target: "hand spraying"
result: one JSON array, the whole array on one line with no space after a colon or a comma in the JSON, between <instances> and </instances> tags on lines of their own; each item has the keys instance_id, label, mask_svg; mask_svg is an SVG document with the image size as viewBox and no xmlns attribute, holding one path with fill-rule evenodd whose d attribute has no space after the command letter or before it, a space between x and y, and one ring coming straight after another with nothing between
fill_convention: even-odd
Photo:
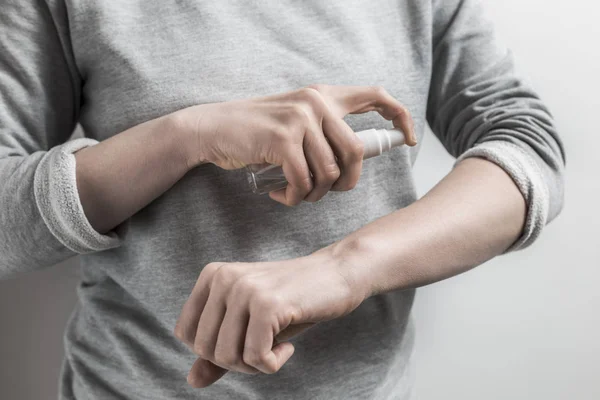
<instances>
[{"instance_id":1,"label":"hand spraying","mask_svg":"<svg viewBox=\"0 0 600 400\"><path fill-rule=\"evenodd\" d=\"M356 132L357 136L361 139L364 144L364 151L363 160L380 155L395 147L405 144L405 137L403 132L397 128L389 130L385 129L372 129ZM254 193L259 194L265 194L277 190L285 188L288 183L286 179L281 166L266 164L256 164L246 166L248 181Z\"/></svg>"}]
</instances>

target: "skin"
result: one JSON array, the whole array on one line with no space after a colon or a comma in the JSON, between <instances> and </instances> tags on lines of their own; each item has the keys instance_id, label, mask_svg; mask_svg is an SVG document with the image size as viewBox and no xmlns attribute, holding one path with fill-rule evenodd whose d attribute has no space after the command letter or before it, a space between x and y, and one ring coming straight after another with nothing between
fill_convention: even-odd
<instances>
[{"instance_id":1,"label":"skin","mask_svg":"<svg viewBox=\"0 0 600 400\"><path fill-rule=\"evenodd\" d=\"M360 176L363 152L362 143L342 118L348 114L376 111L407 133L407 145L416 145L416 138L409 112L381 87L312 85L292 92L242 100L193 106L131 128L96 145L75 152L77 185L83 209L91 225L100 233L106 233L127 219L171 187L191 169L204 163L212 163L224 169L232 170L251 164L269 163L282 166L288 183L287 189L269 194L272 199L289 206L297 205L302 201L316 202L330 190L349 190L354 187Z\"/></svg>"},{"instance_id":2,"label":"skin","mask_svg":"<svg viewBox=\"0 0 600 400\"><path fill-rule=\"evenodd\" d=\"M189 385L205 388L230 371L252 374L277 372L293 354L295 348L287 339L321 322L347 315L369 297L389 291L418 287L462 273L500 254L512 244L522 232L526 209L525 201L512 179L498 166L484 159L470 158L461 162L425 196L411 205L372 222L343 239L307 256L283 261L255 263L210 263L204 267L178 319L173 333L199 356L188 376ZM76 153L78 186L84 210L93 227L102 233L112 229L168 189L191 168L208 161L228 170L249 164L266 162L283 166L289 186L269 195L276 201L292 206L302 201L317 201L329 190L351 190L359 179L363 148L341 118L349 113L377 111L406 132L408 145L416 144L411 117L406 109L381 88L315 85L294 92L252 99L191 107L162 118L145 123ZM244 126L246 137L239 136L239 126ZM139 148L138 152L129 155L129 148Z\"/></svg>"}]
</instances>

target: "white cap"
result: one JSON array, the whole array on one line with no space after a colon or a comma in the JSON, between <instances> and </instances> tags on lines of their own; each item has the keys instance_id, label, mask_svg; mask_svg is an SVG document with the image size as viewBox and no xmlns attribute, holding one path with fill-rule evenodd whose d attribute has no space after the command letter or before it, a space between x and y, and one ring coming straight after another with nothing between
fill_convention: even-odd
<instances>
[{"instance_id":1,"label":"white cap","mask_svg":"<svg viewBox=\"0 0 600 400\"><path fill-rule=\"evenodd\" d=\"M391 130L383 129L370 129L362 131L356 133L363 142L364 144L364 154L363 159L366 159L377 156L395 147L405 144L405 137L403 132L400 129L396 128Z\"/></svg>"}]
</instances>

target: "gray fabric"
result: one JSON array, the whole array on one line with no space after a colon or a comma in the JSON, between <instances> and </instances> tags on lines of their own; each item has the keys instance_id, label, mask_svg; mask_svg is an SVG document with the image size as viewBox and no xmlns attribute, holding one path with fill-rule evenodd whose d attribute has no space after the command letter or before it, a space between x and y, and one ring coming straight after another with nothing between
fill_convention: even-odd
<instances>
[{"instance_id":1,"label":"gray fabric","mask_svg":"<svg viewBox=\"0 0 600 400\"><path fill-rule=\"evenodd\" d=\"M75 159L73 153L82 148L96 144L96 140L80 138L68 142L64 145L55 147L46 153L38 165L34 178L33 187L36 203L43 219L51 232L69 249L78 253L86 253L114 248L121 244L118 235L114 232L104 235L100 234L94 230L86 219L77 191ZM120 228L127 226L124 224Z\"/></svg>"},{"instance_id":2,"label":"gray fabric","mask_svg":"<svg viewBox=\"0 0 600 400\"><path fill-rule=\"evenodd\" d=\"M395 291L370 298L349 316L320 324L292 339L297 351L278 374L251 376L232 372L209 388L194 391L184 381L195 356L171 334L175 321L204 264L214 261L247 261L274 260L304 255L342 238L365 224L417 200L411 169L420 148L397 148L382 156L365 161L360 183L349 193L331 193L318 203L289 208L250 193L242 171L228 172L208 164L195 169L164 194L107 236L94 232L82 211L75 184L75 149L94 144L137 124L194 104L271 94L291 90L313 83L382 85L412 111L420 140L427 122L454 157L484 157L503 167L515 181L528 203L527 222L522 236L509 250L516 250L531 244L562 208L564 151L547 108L515 72L510 54L497 41L477 2L468 0L404 1L266 1L260 2L158 1L96 2L50 0L45 3L8 0L0 15L0 278L44 267L80 253L82 281L78 288L79 303L65 330L65 359L61 375L60 399L331 399L409 399L412 384L411 365L414 335L410 314L414 290ZM345 118L354 130L391 126L373 113ZM65 143L77 121L84 127L87 138Z\"/></svg>"}]
</instances>

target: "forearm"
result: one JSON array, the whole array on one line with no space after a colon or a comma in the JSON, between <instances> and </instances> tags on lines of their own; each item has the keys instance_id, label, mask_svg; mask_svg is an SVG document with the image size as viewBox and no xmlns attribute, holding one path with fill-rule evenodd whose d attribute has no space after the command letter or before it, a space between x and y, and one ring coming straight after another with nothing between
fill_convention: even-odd
<instances>
[{"instance_id":1,"label":"forearm","mask_svg":"<svg viewBox=\"0 0 600 400\"><path fill-rule=\"evenodd\" d=\"M94 146L87 147L75 153L77 186L83 209L92 227L101 234L114 228L158 197L170 188L198 163L199 155L193 153L197 148L196 132L186 126L184 121L178 118L176 113L137 125Z\"/></svg>"},{"instance_id":2,"label":"forearm","mask_svg":"<svg viewBox=\"0 0 600 400\"><path fill-rule=\"evenodd\" d=\"M356 136L342 118L349 113L362 113L375 110L408 134L407 143L414 145L415 141L410 114L399 102L382 89L363 86L344 86L314 85L285 93L221 103L204 104L183 109L169 116L141 124L100 143L77 152L75 156L78 191L84 212L93 228L102 233L115 227L171 187L192 167L201 163L210 162L224 169L238 169L245 165L267 163L281 165L288 181L287 190L271 193L273 199L287 205L296 205L302 200L317 201L335 184L336 190L348 190L355 184L360 172L363 150ZM337 167L334 148L339 154ZM243 125L245 134L238 133Z\"/></svg>"},{"instance_id":3,"label":"forearm","mask_svg":"<svg viewBox=\"0 0 600 400\"><path fill-rule=\"evenodd\" d=\"M368 296L392 290L412 288L429 284L464 272L504 252L520 235L525 220L526 206L523 196L511 178L501 168L489 161L478 158L468 158L460 163L424 197L411 205L379 219L355 232L331 247L335 255L343 260L348 269L348 277L354 284L358 283Z\"/></svg>"}]
</instances>

